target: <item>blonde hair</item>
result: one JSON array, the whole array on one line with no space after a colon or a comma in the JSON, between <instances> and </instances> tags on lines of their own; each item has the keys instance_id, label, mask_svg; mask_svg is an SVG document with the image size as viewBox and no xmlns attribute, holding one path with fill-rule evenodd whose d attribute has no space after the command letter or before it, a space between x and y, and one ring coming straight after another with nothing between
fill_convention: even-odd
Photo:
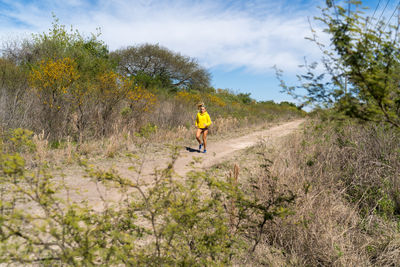
<instances>
[{"instance_id":1,"label":"blonde hair","mask_svg":"<svg viewBox=\"0 0 400 267\"><path fill-rule=\"evenodd\" d=\"M204 102L201 102L197 104L197 108L200 109L201 107L205 107L205 106Z\"/></svg>"}]
</instances>

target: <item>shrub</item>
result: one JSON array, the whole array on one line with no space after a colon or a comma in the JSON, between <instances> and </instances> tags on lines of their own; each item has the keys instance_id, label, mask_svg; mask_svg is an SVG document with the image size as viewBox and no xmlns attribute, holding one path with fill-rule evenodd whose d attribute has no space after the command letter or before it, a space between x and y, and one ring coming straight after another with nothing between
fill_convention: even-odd
<instances>
[{"instance_id":1,"label":"shrub","mask_svg":"<svg viewBox=\"0 0 400 267\"><path fill-rule=\"evenodd\" d=\"M38 157L31 157L35 162L33 170L27 167L23 155L17 152L23 146L31 147L31 132L16 130L10 139L5 139L3 144L9 144L7 151L3 145L0 157L0 262L9 264L72 265L146 265L150 266L169 265L189 265L193 266L218 265L229 265L236 256L244 251L253 251L262 239L264 230L269 222L288 213L287 204L293 201L294 195L276 191L274 183L268 189L271 194L267 199L250 188L245 189L231 178L213 178L203 172L192 172L184 179L174 177L173 164L177 156L177 148L173 150L170 163L167 168L155 172L154 179L151 184L143 184L140 179L140 171L129 178L122 177L113 169L107 170L97 169L81 161L82 166L86 169L87 176L98 186L103 186L108 190L117 189L120 194L120 201L109 203L104 194L100 196L104 209L98 212L91 208L87 202L73 202L68 197L71 191L63 180L50 174L46 163L38 161ZM132 168L137 164L134 160Z\"/></svg>"},{"instance_id":2,"label":"shrub","mask_svg":"<svg viewBox=\"0 0 400 267\"><path fill-rule=\"evenodd\" d=\"M399 144L399 133L396 129L383 125L366 124L360 125L352 121L333 121L325 116L324 120L314 119L306 124L303 133L291 137L282 145L287 148L276 153L277 163L273 168L283 176L290 189L297 193L298 197L294 206L295 214L283 220L278 220L270 229L269 240L275 240L269 244L290 254L289 258L297 258L297 265L373 265L399 265L398 255L400 250L398 233L399 213L398 199L400 166L398 158Z\"/></svg>"}]
</instances>

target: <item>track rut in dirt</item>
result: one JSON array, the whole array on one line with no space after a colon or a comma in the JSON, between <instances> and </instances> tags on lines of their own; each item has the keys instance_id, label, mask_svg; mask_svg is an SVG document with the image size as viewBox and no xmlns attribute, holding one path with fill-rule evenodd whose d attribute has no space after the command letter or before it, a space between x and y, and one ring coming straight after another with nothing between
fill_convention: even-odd
<instances>
[{"instance_id":1,"label":"track rut in dirt","mask_svg":"<svg viewBox=\"0 0 400 267\"><path fill-rule=\"evenodd\" d=\"M242 136L216 142L208 142L207 153L198 153L198 146L194 147L181 147L178 157L174 163L173 167L176 174L183 178L188 171L205 169L213 165L227 160L236 153L240 153L241 150L255 145L262 140L272 147L283 137L297 130L304 120L297 120L288 122L263 130L255 131L253 133ZM107 189L102 185L84 177L86 174L84 170L79 167L63 170L67 186L72 189L69 193L69 198L73 201L87 201L96 210L101 210L104 204L102 198L112 202L121 200L121 196L118 190ZM107 169L112 166L117 171L120 176L144 183L151 183L154 177L156 169L164 169L171 161L171 155L167 153L163 158L145 155L140 166L140 175L131 171L132 162L125 159L118 159L118 161L102 162L94 163L94 165L101 169ZM74 193L75 190L79 190L79 193Z\"/></svg>"}]
</instances>

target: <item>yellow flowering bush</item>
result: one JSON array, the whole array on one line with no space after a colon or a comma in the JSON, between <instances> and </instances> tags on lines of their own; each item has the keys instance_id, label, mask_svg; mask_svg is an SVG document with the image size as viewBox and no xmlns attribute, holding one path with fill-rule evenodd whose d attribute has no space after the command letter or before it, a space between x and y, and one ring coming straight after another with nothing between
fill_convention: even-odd
<instances>
[{"instance_id":1,"label":"yellow flowering bush","mask_svg":"<svg viewBox=\"0 0 400 267\"><path fill-rule=\"evenodd\" d=\"M54 60L50 59L41 61L38 67L32 70L29 75L29 80L30 84L37 94L43 104L51 108L61 109L61 100L65 99L67 94L70 93L74 84L80 77L76 64L73 59L67 57L62 59Z\"/></svg>"},{"instance_id":2,"label":"yellow flowering bush","mask_svg":"<svg viewBox=\"0 0 400 267\"><path fill-rule=\"evenodd\" d=\"M210 94L206 94L208 95L206 96L209 103L212 104L222 107L226 106L226 104L224 100L219 97L215 95Z\"/></svg>"},{"instance_id":3,"label":"yellow flowering bush","mask_svg":"<svg viewBox=\"0 0 400 267\"><path fill-rule=\"evenodd\" d=\"M198 94L188 93L190 92L185 91L181 91L177 93L175 98L179 101L181 101L185 103L196 104L201 101L201 96Z\"/></svg>"},{"instance_id":4,"label":"yellow flowering bush","mask_svg":"<svg viewBox=\"0 0 400 267\"><path fill-rule=\"evenodd\" d=\"M133 88L134 89L129 91L127 95L128 101L129 101L131 106L133 106L140 111L149 112L155 104L157 99L155 94L152 93L140 86L136 86Z\"/></svg>"},{"instance_id":5,"label":"yellow flowering bush","mask_svg":"<svg viewBox=\"0 0 400 267\"><path fill-rule=\"evenodd\" d=\"M100 97L100 101L105 103L106 102L117 102L127 96L133 85L133 81L130 79L114 72L115 71L108 71L99 74L97 78L97 83L96 89L98 92Z\"/></svg>"},{"instance_id":6,"label":"yellow flowering bush","mask_svg":"<svg viewBox=\"0 0 400 267\"><path fill-rule=\"evenodd\" d=\"M215 105L221 107L222 107L226 106L226 102L223 99L216 95L212 94L198 94L185 91L181 91L176 94L175 98L179 101L190 104L196 104L200 102L204 102L209 104L211 105Z\"/></svg>"}]
</instances>

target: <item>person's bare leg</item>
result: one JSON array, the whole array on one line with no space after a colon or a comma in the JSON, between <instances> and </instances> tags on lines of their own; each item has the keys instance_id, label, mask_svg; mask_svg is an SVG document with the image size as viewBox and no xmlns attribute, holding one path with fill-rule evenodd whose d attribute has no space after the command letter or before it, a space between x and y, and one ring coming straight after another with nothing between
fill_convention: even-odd
<instances>
[{"instance_id":1,"label":"person's bare leg","mask_svg":"<svg viewBox=\"0 0 400 267\"><path fill-rule=\"evenodd\" d=\"M196 138L199 143L199 146L201 144L201 140L200 137L202 130L201 129L197 129L196 136Z\"/></svg>"},{"instance_id":2,"label":"person's bare leg","mask_svg":"<svg viewBox=\"0 0 400 267\"><path fill-rule=\"evenodd\" d=\"M207 140L207 138L208 130L204 130L203 133L203 138L204 150L206 150Z\"/></svg>"}]
</instances>

